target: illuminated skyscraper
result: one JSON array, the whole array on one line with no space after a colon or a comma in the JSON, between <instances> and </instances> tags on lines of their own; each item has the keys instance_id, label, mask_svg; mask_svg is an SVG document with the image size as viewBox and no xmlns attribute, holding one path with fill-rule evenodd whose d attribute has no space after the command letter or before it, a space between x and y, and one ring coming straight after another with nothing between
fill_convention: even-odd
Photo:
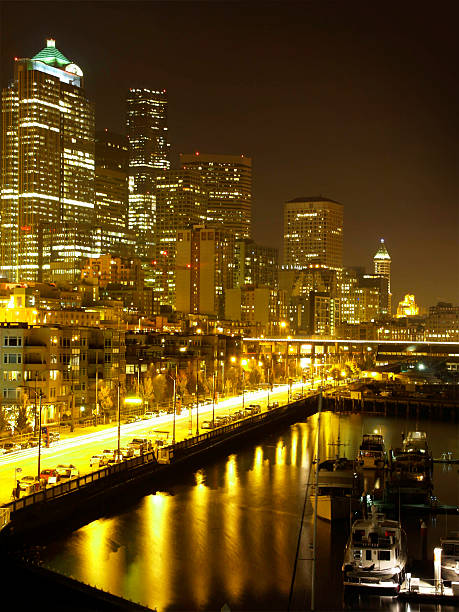
<instances>
[{"instance_id":1,"label":"illuminated skyscraper","mask_svg":"<svg viewBox=\"0 0 459 612\"><path fill-rule=\"evenodd\" d=\"M284 265L293 268L304 268L313 263L326 266L334 270L339 270L343 265L343 220L344 206L338 202L320 197L300 197L284 203Z\"/></svg>"},{"instance_id":2,"label":"illuminated skyscraper","mask_svg":"<svg viewBox=\"0 0 459 612\"><path fill-rule=\"evenodd\" d=\"M94 109L83 88L83 74L80 68L65 57L56 47L54 39L48 39L46 47L31 59L16 59L14 81L2 93L2 172L1 195L1 273L13 280L37 280L41 277L40 256L42 228L64 224L90 225L93 221L94 209Z\"/></svg>"},{"instance_id":3,"label":"illuminated skyscraper","mask_svg":"<svg viewBox=\"0 0 459 612\"><path fill-rule=\"evenodd\" d=\"M95 225L107 225L121 229L127 229L128 199L128 139L124 136L106 130L96 132L95 145Z\"/></svg>"},{"instance_id":4,"label":"illuminated skyscraper","mask_svg":"<svg viewBox=\"0 0 459 612\"><path fill-rule=\"evenodd\" d=\"M241 155L217 155L194 153L196 154L180 154L181 168L197 171L202 175L208 194L207 224L216 224L234 233L236 238L240 240L251 237L252 201L252 163L251 158Z\"/></svg>"},{"instance_id":5,"label":"illuminated skyscraper","mask_svg":"<svg viewBox=\"0 0 459 612\"><path fill-rule=\"evenodd\" d=\"M383 313L390 316L391 312L391 282L390 284L391 276L391 259L384 242L384 239L381 240L379 248L373 258L374 264L374 273L387 279L388 286L387 299L387 303L385 306Z\"/></svg>"},{"instance_id":6,"label":"illuminated skyscraper","mask_svg":"<svg viewBox=\"0 0 459 612\"><path fill-rule=\"evenodd\" d=\"M155 239L156 245L156 255L155 262L158 272L158 288L161 294L159 298L160 303L173 306L175 302L175 263L177 236L178 230L190 228L194 225L201 225L205 223L207 204L207 193L200 174L187 170L169 170L157 177L157 206Z\"/></svg>"},{"instance_id":7,"label":"illuminated skyscraper","mask_svg":"<svg viewBox=\"0 0 459 612\"><path fill-rule=\"evenodd\" d=\"M156 210L155 185L155 180L158 174L170 168L169 153L169 145L167 137L167 96L165 90L157 91L146 89L130 89L127 99L127 133L129 141L129 212L128 219L129 229L135 231L137 238L137 256L151 257L154 252L154 244L153 240Z\"/></svg>"}]
</instances>

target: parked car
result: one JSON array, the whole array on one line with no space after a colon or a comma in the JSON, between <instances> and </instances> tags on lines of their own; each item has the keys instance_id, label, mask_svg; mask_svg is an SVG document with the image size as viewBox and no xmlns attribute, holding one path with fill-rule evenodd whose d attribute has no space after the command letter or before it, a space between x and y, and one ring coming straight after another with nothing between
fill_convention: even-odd
<instances>
[{"instance_id":1,"label":"parked car","mask_svg":"<svg viewBox=\"0 0 459 612\"><path fill-rule=\"evenodd\" d=\"M212 421L210 420L206 420L201 423L201 428L204 429L213 429L214 427L214 425Z\"/></svg>"},{"instance_id":2,"label":"parked car","mask_svg":"<svg viewBox=\"0 0 459 612\"><path fill-rule=\"evenodd\" d=\"M129 447L121 447L120 450L123 460L134 456L134 449Z\"/></svg>"},{"instance_id":3,"label":"parked car","mask_svg":"<svg viewBox=\"0 0 459 612\"><path fill-rule=\"evenodd\" d=\"M99 454L100 455L93 455L90 459L90 467L103 467L107 465L108 459L107 455L103 455Z\"/></svg>"},{"instance_id":4,"label":"parked car","mask_svg":"<svg viewBox=\"0 0 459 612\"><path fill-rule=\"evenodd\" d=\"M60 432L56 431L51 431L49 434L49 438L50 442L56 442L60 440Z\"/></svg>"},{"instance_id":5,"label":"parked car","mask_svg":"<svg viewBox=\"0 0 459 612\"><path fill-rule=\"evenodd\" d=\"M19 487L21 491L24 491L28 493L33 491L33 489L38 489L39 487L39 482L36 476L28 475L22 477L19 481Z\"/></svg>"},{"instance_id":6,"label":"parked car","mask_svg":"<svg viewBox=\"0 0 459 612\"><path fill-rule=\"evenodd\" d=\"M151 441L146 438L135 438L128 444L128 448L133 449L134 455L138 456L139 455L152 449Z\"/></svg>"},{"instance_id":7,"label":"parked car","mask_svg":"<svg viewBox=\"0 0 459 612\"><path fill-rule=\"evenodd\" d=\"M233 413L233 420L238 420L244 418L244 413L242 410L238 410Z\"/></svg>"},{"instance_id":8,"label":"parked car","mask_svg":"<svg viewBox=\"0 0 459 612\"><path fill-rule=\"evenodd\" d=\"M57 471L56 469L43 469L40 473L40 479L45 481L48 484L55 484L60 481L60 476Z\"/></svg>"},{"instance_id":9,"label":"parked car","mask_svg":"<svg viewBox=\"0 0 459 612\"><path fill-rule=\"evenodd\" d=\"M124 422L125 424L129 424L137 422L141 420L142 419L138 416L129 416Z\"/></svg>"},{"instance_id":10,"label":"parked car","mask_svg":"<svg viewBox=\"0 0 459 612\"><path fill-rule=\"evenodd\" d=\"M61 478L74 478L79 476L79 470L74 465L70 464L59 464L56 468L57 473L58 473Z\"/></svg>"},{"instance_id":11,"label":"parked car","mask_svg":"<svg viewBox=\"0 0 459 612\"><path fill-rule=\"evenodd\" d=\"M2 445L3 450L4 448L4 453L8 453L15 452L21 450L21 446L13 442L7 442Z\"/></svg>"},{"instance_id":12,"label":"parked car","mask_svg":"<svg viewBox=\"0 0 459 612\"><path fill-rule=\"evenodd\" d=\"M228 417L224 416L218 416L216 417L215 418L215 423L216 427L220 427L226 425L228 422Z\"/></svg>"},{"instance_id":13,"label":"parked car","mask_svg":"<svg viewBox=\"0 0 459 612\"><path fill-rule=\"evenodd\" d=\"M149 411L151 412L145 412L143 419L149 419L153 418L157 416L157 413L153 412Z\"/></svg>"},{"instance_id":14,"label":"parked car","mask_svg":"<svg viewBox=\"0 0 459 612\"><path fill-rule=\"evenodd\" d=\"M252 414L257 414L261 412L261 406L259 405L251 404L245 409Z\"/></svg>"}]
</instances>

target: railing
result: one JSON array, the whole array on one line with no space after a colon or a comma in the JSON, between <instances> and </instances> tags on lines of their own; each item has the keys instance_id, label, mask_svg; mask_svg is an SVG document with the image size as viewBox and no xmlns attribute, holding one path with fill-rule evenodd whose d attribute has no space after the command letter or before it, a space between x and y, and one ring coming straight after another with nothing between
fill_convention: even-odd
<instances>
[{"instance_id":1,"label":"railing","mask_svg":"<svg viewBox=\"0 0 459 612\"><path fill-rule=\"evenodd\" d=\"M4 504L3 508L13 513L31 506L36 503L43 502L58 498L89 485L122 472L127 472L147 464L154 464L159 467L155 451L151 450L136 457L123 460L116 464L99 469L85 475L71 479L61 484L49 485L44 489ZM251 416L242 419L189 438L170 446L161 448L171 448L175 458L177 451L183 451L210 439L223 439L227 434L246 427L249 424L256 424L262 421L272 420L277 416L287 411L290 405L285 405ZM291 403L294 404L307 398L306 397Z\"/></svg>"}]
</instances>

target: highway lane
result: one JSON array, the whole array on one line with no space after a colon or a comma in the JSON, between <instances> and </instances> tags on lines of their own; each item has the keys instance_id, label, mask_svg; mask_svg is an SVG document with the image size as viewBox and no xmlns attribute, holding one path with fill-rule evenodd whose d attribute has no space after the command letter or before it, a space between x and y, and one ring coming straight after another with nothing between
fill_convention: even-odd
<instances>
[{"instance_id":1,"label":"highway lane","mask_svg":"<svg viewBox=\"0 0 459 612\"><path fill-rule=\"evenodd\" d=\"M89 462L92 455L99 454L105 449L117 449L118 425L110 426L102 426L92 433L74 434L63 434L61 440L47 448L41 447L40 469L54 468L59 464L71 463L77 467L81 475L91 472ZM12 491L17 479L27 475L37 476L38 451L36 447L0 456L0 505L12 499ZM168 442L172 440L173 415L169 414L129 424L122 424L120 428L120 447L126 446L135 437L155 437L158 431L169 431ZM181 414L176 416L176 442L180 441L191 435L196 435L196 408L193 408L191 416L192 427L190 433L190 409L182 410ZM242 408L242 395L223 400L215 405L215 416L232 414L233 412ZM267 390L244 393L244 406L257 402L265 411L268 397ZM288 395L288 385L282 385L269 392L269 402L287 403ZM207 431L200 428L204 420L212 420L212 404L199 407L199 417L200 433ZM311 388L309 384L296 383L292 385L292 394L302 390L306 393ZM18 467L21 471L17 472Z\"/></svg>"}]
</instances>

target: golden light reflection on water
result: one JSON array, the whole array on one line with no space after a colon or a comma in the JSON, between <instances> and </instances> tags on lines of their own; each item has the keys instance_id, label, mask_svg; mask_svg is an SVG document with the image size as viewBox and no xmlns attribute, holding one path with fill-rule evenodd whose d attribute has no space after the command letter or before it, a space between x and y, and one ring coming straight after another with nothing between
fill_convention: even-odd
<instances>
[{"instance_id":1,"label":"golden light reflection on water","mask_svg":"<svg viewBox=\"0 0 459 612\"><path fill-rule=\"evenodd\" d=\"M227 460L225 468L225 484L226 494L222 511L222 521L223 525L222 536L222 544L224 560L227 570L224 575L225 588L236 601L239 598L244 588L244 577L246 572L245 561L245 552L242 546L242 541L241 534L242 530L241 521L241 493L239 477L237 469L236 455L230 455Z\"/></svg>"},{"instance_id":2,"label":"golden light reflection on water","mask_svg":"<svg viewBox=\"0 0 459 612\"><path fill-rule=\"evenodd\" d=\"M145 595L144 599L149 606L164 609L171 599L172 594L173 562L174 558L170 551L171 533L170 511L173 500L168 494L159 492L144 498L140 513L140 529L142 542L141 557L140 562L142 566L141 573Z\"/></svg>"},{"instance_id":3,"label":"golden light reflection on water","mask_svg":"<svg viewBox=\"0 0 459 612\"><path fill-rule=\"evenodd\" d=\"M209 534L210 493L206 483L206 476L204 470L198 470L195 474L195 485L191 492L190 503L190 520L189 525L192 532L193 564L195 568L191 582L191 587L194 599L198 608L204 607L209 597L209 590L212 578L211 573L211 567L208 561L208 552L210 547Z\"/></svg>"},{"instance_id":4,"label":"golden light reflection on water","mask_svg":"<svg viewBox=\"0 0 459 612\"><path fill-rule=\"evenodd\" d=\"M80 532L82 539L79 549L81 556L81 570L83 574L83 580L89 584L93 585L98 584L104 584L106 589L110 589L110 583L117 583L113 580L113 576L108 577L105 575L104 566L109 555L109 550L108 543L113 532L113 524L116 523L116 519L100 519L82 528Z\"/></svg>"},{"instance_id":5,"label":"golden light reflection on water","mask_svg":"<svg viewBox=\"0 0 459 612\"><path fill-rule=\"evenodd\" d=\"M297 459L298 445L298 441L299 433L297 428L293 427L291 430L291 457L290 461L291 465L296 465Z\"/></svg>"}]
</instances>

